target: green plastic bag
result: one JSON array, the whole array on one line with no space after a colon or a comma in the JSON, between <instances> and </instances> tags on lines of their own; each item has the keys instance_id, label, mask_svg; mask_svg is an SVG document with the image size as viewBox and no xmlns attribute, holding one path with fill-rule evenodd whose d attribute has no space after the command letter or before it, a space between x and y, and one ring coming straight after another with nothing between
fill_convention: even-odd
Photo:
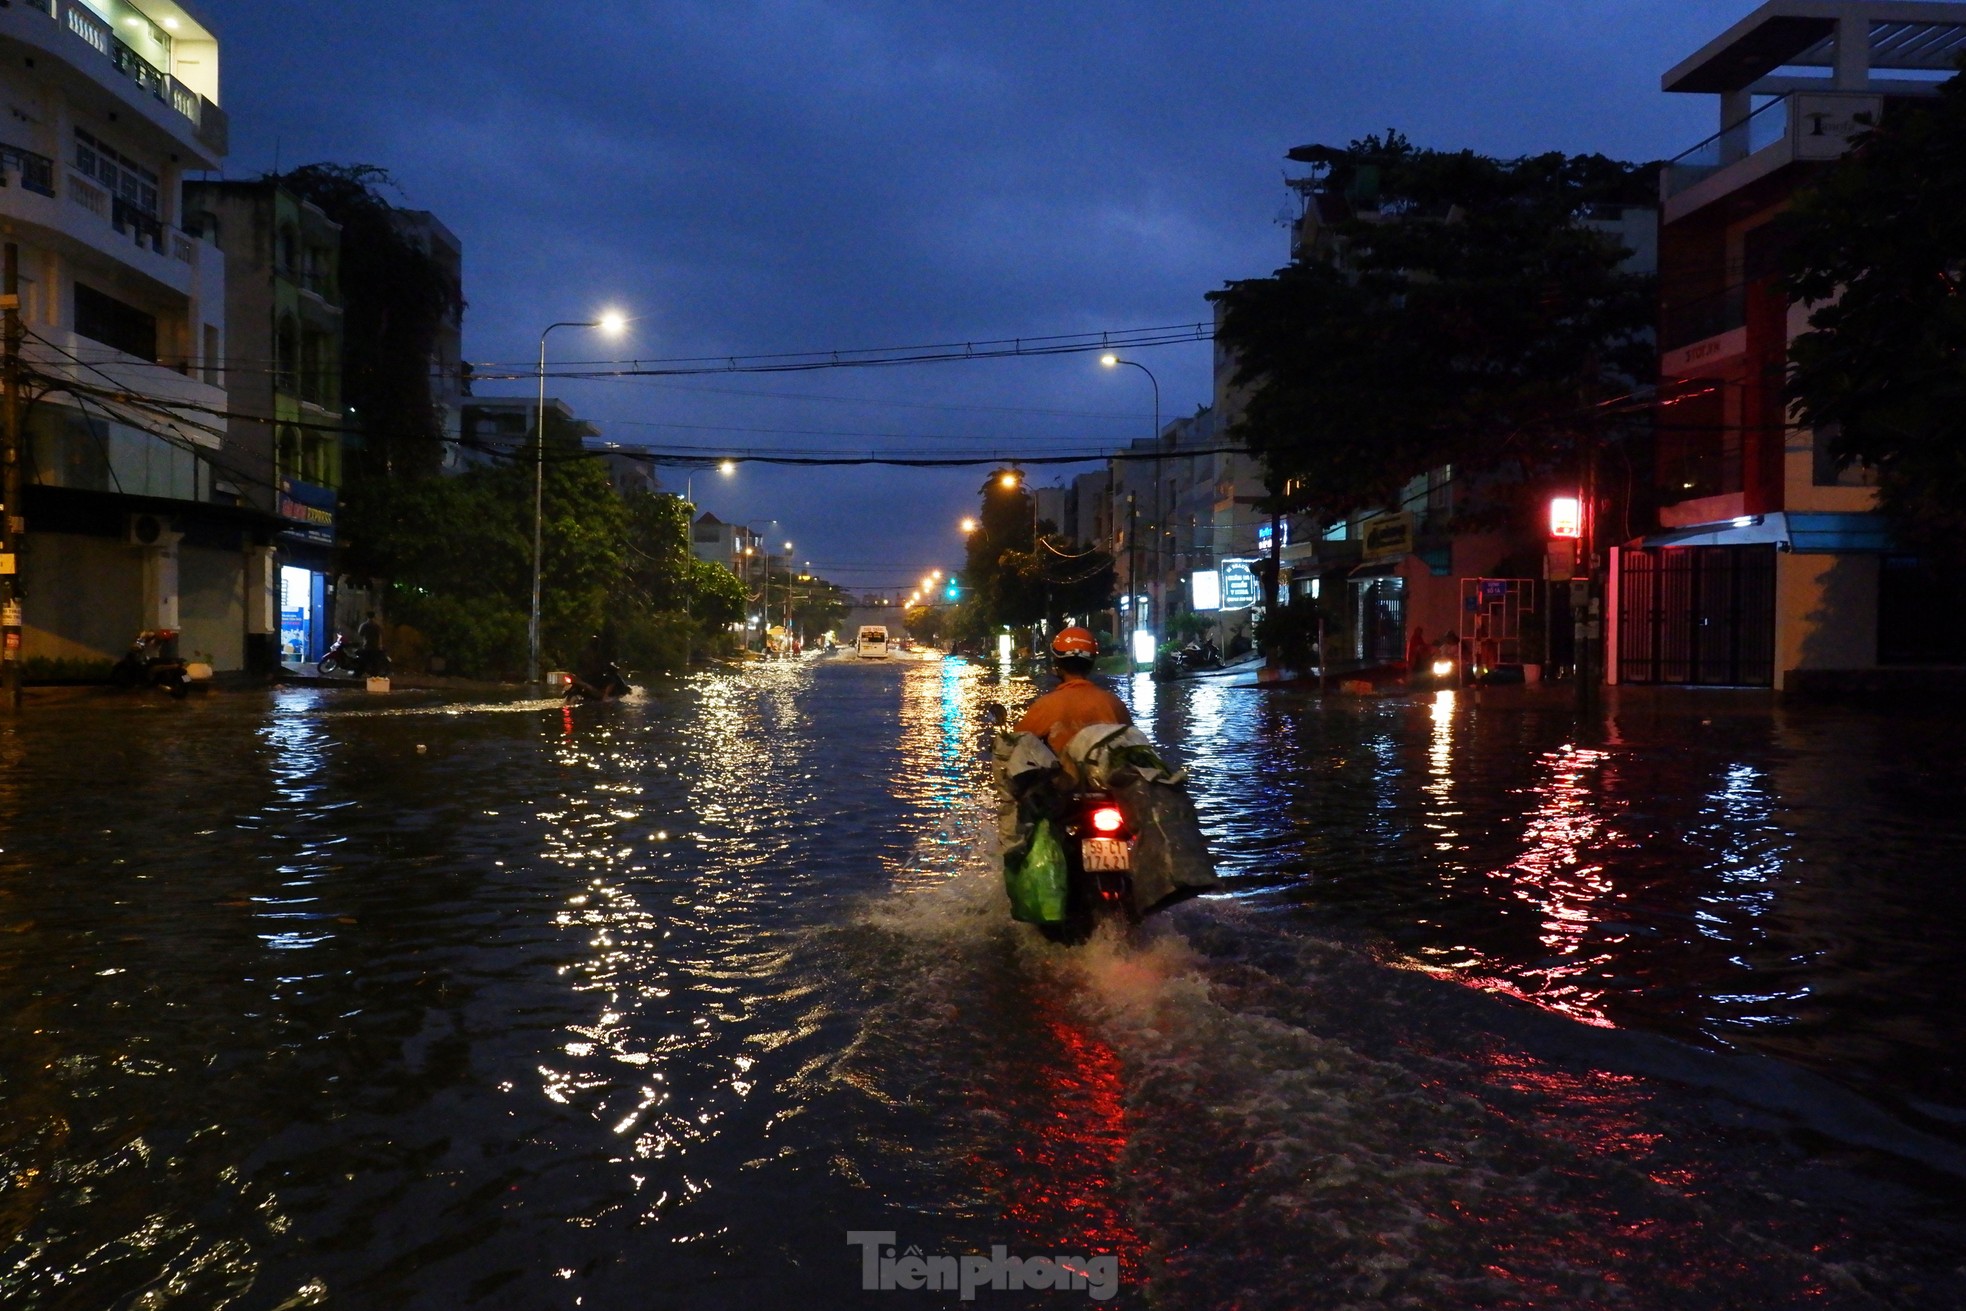
<instances>
[{"instance_id":1,"label":"green plastic bag","mask_svg":"<svg viewBox=\"0 0 1966 1311\"><path fill-rule=\"evenodd\" d=\"M1068 874L1066 855L1049 821L1040 819L1037 823L1027 848L1022 856L1006 855L1004 876L1014 918L1021 922L1040 924L1062 923L1066 917Z\"/></svg>"}]
</instances>

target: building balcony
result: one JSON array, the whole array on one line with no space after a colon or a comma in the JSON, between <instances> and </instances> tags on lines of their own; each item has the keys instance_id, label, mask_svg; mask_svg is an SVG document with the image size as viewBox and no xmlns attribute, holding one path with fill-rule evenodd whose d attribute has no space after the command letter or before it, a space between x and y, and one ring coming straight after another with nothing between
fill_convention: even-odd
<instances>
[{"instance_id":1,"label":"building balcony","mask_svg":"<svg viewBox=\"0 0 1966 1311\"><path fill-rule=\"evenodd\" d=\"M35 231L31 239L72 258L103 257L180 297L199 294L206 264L222 276L221 261L205 259L204 243L167 225L159 216L111 194L105 188L46 157L10 146L0 146L0 219Z\"/></svg>"},{"instance_id":2,"label":"building balcony","mask_svg":"<svg viewBox=\"0 0 1966 1311\"><path fill-rule=\"evenodd\" d=\"M77 0L18 0L0 10L0 34L44 55L113 93L187 149L193 167L216 168L229 150L229 118L214 101L143 57L91 8Z\"/></svg>"},{"instance_id":3,"label":"building balcony","mask_svg":"<svg viewBox=\"0 0 1966 1311\"><path fill-rule=\"evenodd\" d=\"M1884 95L1866 92L1814 91L1777 95L1760 108L1670 161L1660 177L1664 221L1668 224L1797 163L1830 162L1847 152L1853 139L1880 119L1884 106Z\"/></svg>"}]
</instances>

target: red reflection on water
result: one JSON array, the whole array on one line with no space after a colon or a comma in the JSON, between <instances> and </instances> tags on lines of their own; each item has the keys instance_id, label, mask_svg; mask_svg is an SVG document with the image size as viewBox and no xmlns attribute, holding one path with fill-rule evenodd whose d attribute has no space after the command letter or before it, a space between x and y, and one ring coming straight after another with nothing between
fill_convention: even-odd
<instances>
[{"instance_id":1,"label":"red reflection on water","mask_svg":"<svg viewBox=\"0 0 1966 1311\"><path fill-rule=\"evenodd\" d=\"M1488 991L1507 995L1596 1027L1614 1027L1603 1005L1606 989L1591 982L1597 971L1614 959L1610 952L1592 949L1591 934L1620 895L1597 853L1617 842L1606 815L1611 806L1596 789L1599 773L1610 757L1607 752L1572 745L1544 755L1547 780L1525 791L1531 804L1523 834L1525 850L1505 867L1491 871L1489 877L1504 885L1507 896L1532 904L1542 915L1539 940L1547 954L1535 965L1513 966L1470 947L1471 963L1452 968L1421 965L1429 973Z\"/></svg>"},{"instance_id":2,"label":"red reflection on water","mask_svg":"<svg viewBox=\"0 0 1966 1311\"><path fill-rule=\"evenodd\" d=\"M973 1161L992 1189L1004 1198L1003 1217L1014 1224L1025 1255L1118 1256L1122 1288L1143 1289L1142 1240L1127 1219L1115 1189L1128 1136L1121 1063L1113 1049L1071 1019L1053 998L1031 996L1031 1025L1035 1039L1023 1070L1034 1082L1016 1091L1031 1104L992 1107L1005 1113L1013 1135L1010 1165L983 1159Z\"/></svg>"},{"instance_id":3,"label":"red reflection on water","mask_svg":"<svg viewBox=\"0 0 1966 1311\"><path fill-rule=\"evenodd\" d=\"M1790 1253L1830 1258L1822 1243L1788 1230L1815 1222L1762 1210L1747 1233L1739 1216L1721 1208L1739 1188L1738 1166L1705 1156L1703 1144L1674 1141L1655 1127L1666 1121L1646 1080L1606 1071L1558 1069L1518 1051L1496 1047L1468 1053L1469 1066L1503 1099L1492 1107L1499 1131L1524 1140L1521 1167L1534 1186L1490 1187L1476 1200L1450 1199L1434 1218L1470 1237L1487 1258L1481 1269L1510 1288L1489 1305L1510 1308L1576 1304L1579 1277L1604 1286L1606 1303L1634 1307L1797 1305L1831 1292L1821 1273Z\"/></svg>"}]
</instances>

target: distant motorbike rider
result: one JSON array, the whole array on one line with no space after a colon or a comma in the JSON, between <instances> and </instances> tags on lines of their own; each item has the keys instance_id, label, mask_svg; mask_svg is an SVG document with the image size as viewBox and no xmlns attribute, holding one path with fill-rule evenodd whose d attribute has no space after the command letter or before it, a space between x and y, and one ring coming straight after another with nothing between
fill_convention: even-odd
<instances>
[{"instance_id":1,"label":"distant motorbike rider","mask_svg":"<svg viewBox=\"0 0 1966 1311\"><path fill-rule=\"evenodd\" d=\"M1053 670L1061 680L1058 686L1035 700L1015 726L1015 731L1040 736L1070 772L1072 768L1065 748L1080 731L1094 725L1129 726L1133 722L1129 711L1116 695L1088 679L1098 650L1095 636L1084 627L1071 626L1056 635L1051 644Z\"/></svg>"},{"instance_id":2,"label":"distant motorbike rider","mask_svg":"<svg viewBox=\"0 0 1966 1311\"><path fill-rule=\"evenodd\" d=\"M611 655L610 645L600 633L591 635L567 688L568 697L578 696L592 700L609 699L627 694L628 686Z\"/></svg>"}]
</instances>

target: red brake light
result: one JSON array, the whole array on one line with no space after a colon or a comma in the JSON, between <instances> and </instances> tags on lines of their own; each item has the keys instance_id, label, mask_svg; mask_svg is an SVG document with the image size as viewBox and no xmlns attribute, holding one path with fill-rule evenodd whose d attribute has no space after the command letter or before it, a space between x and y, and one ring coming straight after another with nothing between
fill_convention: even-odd
<instances>
[{"instance_id":1,"label":"red brake light","mask_svg":"<svg viewBox=\"0 0 1966 1311\"><path fill-rule=\"evenodd\" d=\"M1113 833L1119 831L1124 825L1124 817L1121 811L1114 807L1103 807L1092 812L1090 819L1093 828L1100 833Z\"/></svg>"}]
</instances>

